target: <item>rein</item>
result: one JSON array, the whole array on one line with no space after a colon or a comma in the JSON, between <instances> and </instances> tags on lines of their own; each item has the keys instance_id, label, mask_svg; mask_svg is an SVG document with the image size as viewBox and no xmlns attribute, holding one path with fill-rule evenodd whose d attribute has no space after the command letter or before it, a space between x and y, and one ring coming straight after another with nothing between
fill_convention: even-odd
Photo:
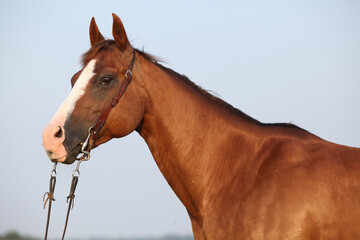
<instances>
[{"instance_id":1,"label":"rein","mask_svg":"<svg viewBox=\"0 0 360 240\"><path fill-rule=\"evenodd\" d=\"M122 82L119 89L113 98L111 103L102 113L99 117L96 122L93 126L89 128L88 133L86 140L82 143L80 143L82 156L76 159L78 162L75 170L72 175L72 180L69 194L67 197L68 207L62 239L64 240L65 235L68 223L70 212L74 205L75 192L78 181L80 174L79 167L81 162L86 161L90 159L90 152L93 146L95 139L96 134L98 135L101 129L104 125L107 118L110 112L117 104L125 92L132 79L132 71L134 66L135 60L135 51L133 48L133 55L130 64ZM45 240L47 240L48 230L49 226L52 201L55 201L54 194L56 179L57 171L56 173L57 161L54 165L50 175L49 191L45 193L43 197L44 205L44 210L49 201L45 235Z\"/></svg>"}]
</instances>

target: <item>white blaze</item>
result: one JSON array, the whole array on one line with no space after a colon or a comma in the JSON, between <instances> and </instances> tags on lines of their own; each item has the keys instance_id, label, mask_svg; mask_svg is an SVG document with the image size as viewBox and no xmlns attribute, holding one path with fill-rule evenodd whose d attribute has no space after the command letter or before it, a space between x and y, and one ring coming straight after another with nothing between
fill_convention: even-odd
<instances>
[{"instance_id":1,"label":"white blaze","mask_svg":"<svg viewBox=\"0 0 360 240\"><path fill-rule=\"evenodd\" d=\"M81 73L79 77L68 96L61 105L58 110L54 117L55 118L58 116L69 116L72 112L73 111L77 101L84 95L85 91L86 88L90 80L95 74L94 72L96 61L95 59L92 59L86 66Z\"/></svg>"},{"instance_id":2,"label":"white blaze","mask_svg":"<svg viewBox=\"0 0 360 240\"><path fill-rule=\"evenodd\" d=\"M56 159L61 162L65 160L67 153L63 144L65 137L66 132L64 130L62 134L63 135L57 136L56 132L60 129L64 129L64 126L67 118L73 111L78 100L84 95L86 87L88 86L89 82L95 74L94 72L95 68L96 60L92 59L86 66L82 71L79 77L68 96L65 100L61 105L56 113L49 123L45 128L43 132L43 146L47 151L52 153L48 156L54 159Z\"/></svg>"}]
</instances>

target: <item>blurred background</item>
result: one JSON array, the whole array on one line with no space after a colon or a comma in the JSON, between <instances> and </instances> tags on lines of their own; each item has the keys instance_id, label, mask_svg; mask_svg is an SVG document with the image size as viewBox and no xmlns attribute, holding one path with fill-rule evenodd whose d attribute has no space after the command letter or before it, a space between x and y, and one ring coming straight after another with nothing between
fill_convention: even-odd
<instances>
[{"instance_id":1,"label":"blurred background","mask_svg":"<svg viewBox=\"0 0 360 240\"><path fill-rule=\"evenodd\" d=\"M43 208L42 196L48 189L48 182L52 165L41 146L43 129L70 91L70 77L80 69L80 57L90 46L88 32L90 20L94 16L103 35L111 39L112 20L111 13L115 13L121 18L133 46L159 56L167 62L166 66L189 77L193 81L207 90L211 90L226 101L262 122L291 122L327 140L346 145L360 147L360 1L353 0L235 1L73 1L39 1L1 0L0 5L0 183L0 236L19 234L43 238L47 212ZM114 140L92 151L92 159L81 166L81 175L77 189L74 208L70 216L67 237L74 239L92 239L176 236L191 236L191 225L185 209L170 188L158 169L145 143L136 132L124 138ZM58 175L49 233L50 238L57 239L61 234L67 208L66 200L74 167L59 165Z\"/></svg>"}]
</instances>

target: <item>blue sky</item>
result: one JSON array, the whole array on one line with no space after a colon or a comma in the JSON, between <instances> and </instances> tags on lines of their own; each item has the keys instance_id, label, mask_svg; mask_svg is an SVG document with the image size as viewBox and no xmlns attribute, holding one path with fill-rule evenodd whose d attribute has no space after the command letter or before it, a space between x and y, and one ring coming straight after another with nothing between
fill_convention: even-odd
<instances>
[{"instance_id":1,"label":"blue sky","mask_svg":"<svg viewBox=\"0 0 360 240\"><path fill-rule=\"evenodd\" d=\"M292 122L327 140L346 145L360 147L360 2L347 0L285 1L90 1L17 1L5 0L0 2L0 98L2 135L0 133L0 234L12 228L31 235L43 236L46 213L42 208L42 195L48 188L48 179L52 166L41 146L41 132L70 91L70 78L80 67L80 57L89 47L88 29L91 17L95 16L100 29L104 36L111 38L112 12L116 13L122 20L132 44L164 59L169 67L187 76L205 89L214 91L226 101L262 122ZM114 140L94 150L90 161L81 166L81 175L67 236L72 237L107 236L141 236L174 233L186 234L191 233L191 226L185 210L160 173L145 143L135 132L126 138ZM73 166L59 166L53 213L51 221L50 237L60 236L66 212L65 198L68 194Z\"/></svg>"}]
</instances>

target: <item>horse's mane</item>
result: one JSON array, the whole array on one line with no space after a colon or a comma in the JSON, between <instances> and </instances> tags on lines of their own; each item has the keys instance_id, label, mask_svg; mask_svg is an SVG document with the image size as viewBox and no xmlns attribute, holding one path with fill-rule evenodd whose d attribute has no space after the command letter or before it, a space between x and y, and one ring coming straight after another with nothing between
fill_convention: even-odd
<instances>
[{"instance_id":1,"label":"horse's mane","mask_svg":"<svg viewBox=\"0 0 360 240\"><path fill-rule=\"evenodd\" d=\"M168 74L176 78L181 80L190 86L198 92L209 99L216 104L225 108L229 111L257 125L264 126L270 126L287 127L299 129L303 130L303 129L293 124L289 123L263 123L251 117L240 110L234 107L220 98L215 96L193 82L186 76L178 73L171 69L164 66L159 63L163 61L161 59L151 54L147 53L143 50L135 49L137 53L144 57L146 59L154 64ZM112 49L117 47L115 40L106 40L101 42L94 46L82 56L82 64L85 65L92 59L96 57L99 53L107 49Z\"/></svg>"}]
</instances>

